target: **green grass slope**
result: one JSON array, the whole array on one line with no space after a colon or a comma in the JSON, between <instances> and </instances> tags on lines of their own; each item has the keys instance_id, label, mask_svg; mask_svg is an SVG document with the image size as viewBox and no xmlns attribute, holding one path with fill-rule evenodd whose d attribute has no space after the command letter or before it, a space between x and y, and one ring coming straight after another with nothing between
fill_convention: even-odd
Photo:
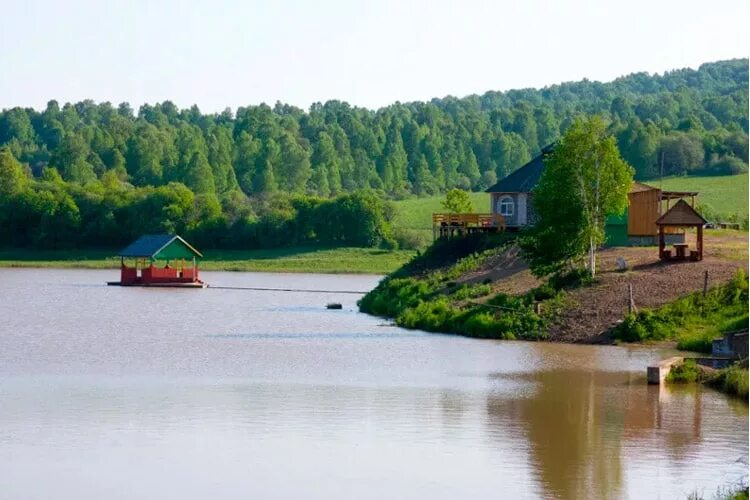
<instances>
[{"instance_id":1,"label":"green grass slope","mask_svg":"<svg viewBox=\"0 0 750 500\"><path fill-rule=\"evenodd\" d=\"M648 184L667 190L680 191L699 191L698 202L709 206L716 213L728 218L735 214L741 219L748 216L748 173L728 176L699 176L669 177L664 179L661 183L657 180L647 181ZM397 213L394 223L394 228L413 230L431 234L431 213L444 211L441 205L444 195L434 197L410 199L395 202ZM489 212L489 194L482 192L470 193L475 212Z\"/></svg>"},{"instance_id":2,"label":"green grass slope","mask_svg":"<svg viewBox=\"0 0 750 500\"><path fill-rule=\"evenodd\" d=\"M396 229L404 229L426 231L430 231L431 236L432 214L438 212L445 212L441 205L442 202L445 198L444 194L439 196L402 200L394 202L397 209L397 214L393 224ZM469 193L475 212L489 212L489 194L483 192Z\"/></svg>"},{"instance_id":3,"label":"green grass slope","mask_svg":"<svg viewBox=\"0 0 750 500\"><path fill-rule=\"evenodd\" d=\"M748 173L728 176L693 176L665 178L661 183L662 189L676 191L699 191L698 202L703 205L707 205L716 213L727 218L735 214L740 219L748 217ZM655 187L660 185L659 180L647 182Z\"/></svg>"}]
</instances>

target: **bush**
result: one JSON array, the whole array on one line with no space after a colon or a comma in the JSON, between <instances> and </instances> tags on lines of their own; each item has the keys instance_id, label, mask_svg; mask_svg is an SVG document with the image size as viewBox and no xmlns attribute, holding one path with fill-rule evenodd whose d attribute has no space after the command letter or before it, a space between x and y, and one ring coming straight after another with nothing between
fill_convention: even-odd
<instances>
[{"instance_id":1,"label":"bush","mask_svg":"<svg viewBox=\"0 0 750 500\"><path fill-rule=\"evenodd\" d=\"M695 360L687 359L682 364L672 367L669 374L667 375L666 380L669 383L692 383L697 382L703 379L703 372L700 367L696 364Z\"/></svg>"},{"instance_id":2,"label":"bush","mask_svg":"<svg viewBox=\"0 0 750 500\"><path fill-rule=\"evenodd\" d=\"M747 399L748 395L749 376L747 369L735 365L718 371L717 375L708 383L711 385L724 392Z\"/></svg>"},{"instance_id":3,"label":"bush","mask_svg":"<svg viewBox=\"0 0 750 500\"><path fill-rule=\"evenodd\" d=\"M454 300L459 300L472 299L482 297L488 295L491 291L491 286L484 284L480 285L475 285L471 286L467 285L463 285L454 290L451 295Z\"/></svg>"},{"instance_id":4,"label":"bush","mask_svg":"<svg viewBox=\"0 0 750 500\"><path fill-rule=\"evenodd\" d=\"M740 159L732 156L725 156L713 163L707 170L711 175L734 175L748 172L748 165Z\"/></svg>"},{"instance_id":5,"label":"bush","mask_svg":"<svg viewBox=\"0 0 750 500\"><path fill-rule=\"evenodd\" d=\"M534 299L534 300L539 301L547 300L553 298L557 295L558 291L549 284L544 284L534 289L530 292Z\"/></svg>"},{"instance_id":6,"label":"bush","mask_svg":"<svg viewBox=\"0 0 750 500\"><path fill-rule=\"evenodd\" d=\"M678 341L677 346L678 349L682 350L705 353L712 353L712 341L715 335L709 333L707 334L692 334L685 337Z\"/></svg>"},{"instance_id":7,"label":"bush","mask_svg":"<svg viewBox=\"0 0 750 500\"><path fill-rule=\"evenodd\" d=\"M725 284L711 289L705 298L701 292L691 294L655 310L644 309L637 314L632 314L626 317L623 322L611 331L613 338L629 342L672 339L678 338L678 348L710 353L712 339L731 329L744 324L747 320L748 296L748 281L743 271L739 270L733 279Z\"/></svg>"},{"instance_id":8,"label":"bush","mask_svg":"<svg viewBox=\"0 0 750 500\"><path fill-rule=\"evenodd\" d=\"M422 329L428 331L439 331L450 332L454 331L454 321L459 312L451 306L446 298L442 297L441 298L427 302L420 301L415 307L408 308L396 318L396 322L401 326L408 328Z\"/></svg>"},{"instance_id":9,"label":"bush","mask_svg":"<svg viewBox=\"0 0 750 500\"><path fill-rule=\"evenodd\" d=\"M416 230L401 228L399 228L394 231L394 238L397 244L398 248L410 250L420 250L425 248L429 243L429 236L424 232Z\"/></svg>"}]
</instances>

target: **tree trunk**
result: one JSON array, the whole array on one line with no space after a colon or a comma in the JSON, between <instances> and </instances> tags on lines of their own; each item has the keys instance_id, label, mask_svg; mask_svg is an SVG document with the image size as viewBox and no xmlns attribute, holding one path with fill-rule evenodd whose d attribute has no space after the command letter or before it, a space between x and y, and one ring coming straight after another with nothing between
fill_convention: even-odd
<instances>
[{"instance_id":1,"label":"tree trunk","mask_svg":"<svg viewBox=\"0 0 750 500\"><path fill-rule=\"evenodd\" d=\"M594 279L596 271L596 262L595 245L594 238L590 236L589 259L589 263L590 275Z\"/></svg>"}]
</instances>

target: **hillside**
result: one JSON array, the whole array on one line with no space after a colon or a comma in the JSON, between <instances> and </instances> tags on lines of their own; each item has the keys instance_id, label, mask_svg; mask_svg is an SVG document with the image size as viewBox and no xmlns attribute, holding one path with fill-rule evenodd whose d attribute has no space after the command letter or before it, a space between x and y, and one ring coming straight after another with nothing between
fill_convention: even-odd
<instances>
[{"instance_id":1,"label":"hillside","mask_svg":"<svg viewBox=\"0 0 750 500\"><path fill-rule=\"evenodd\" d=\"M658 308L690 293L702 290L704 273L709 272L709 286L715 287L728 282L741 270L748 271L747 232L708 229L705 236L705 257L703 261L666 264L659 261L655 247L619 247L606 249L600 253L598 278L591 284L575 274L542 281L532 276L512 240L503 235L492 237L480 236L442 240L383 281L360 302L362 312L393 318L399 326L477 337L595 343L613 342L608 332L628 314L628 286L632 286L634 302L641 310ZM704 324L704 330L677 330L675 340L702 346L710 345L710 336L716 334L716 329ZM625 258L629 268L625 273L617 270L616 259Z\"/></svg>"},{"instance_id":2,"label":"hillside","mask_svg":"<svg viewBox=\"0 0 750 500\"><path fill-rule=\"evenodd\" d=\"M61 103L51 100L43 111L15 107L0 112L0 173L14 189L0 189L0 224L29 234L11 234L6 245L33 245L42 249L88 245L115 246L132 234L159 231L186 233L206 244L226 248L253 248L284 245L284 237L263 238L268 225L295 226L299 207L323 202L304 197L330 198L368 189L384 200L437 195L452 187L480 191L525 163L545 145L557 139L578 116L596 113L606 117L624 158L633 166L639 179L655 178L661 168L666 175L748 172L748 59L704 63L697 69L673 70L660 75L632 74L607 83L582 81L460 98L448 97L424 102L396 103L375 111L353 107L342 101L329 101L304 110L283 104L246 106L216 114L203 114L198 108L180 109L170 102L143 105L135 112L128 103ZM303 244L321 243L308 233L297 239ZM63 221L52 225L50 217Z\"/></svg>"},{"instance_id":3,"label":"hillside","mask_svg":"<svg viewBox=\"0 0 750 500\"><path fill-rule=\"evenodd\" d=\"M748 218L748 173L732 176L704 176L666 177L661 184L663 189L677 191L695 191L699 192L698 202L702 205L708 205L713 212L720 215L722 220L735 216L740 220ZM651 181L651 185L660 186L659 181Z\"/></svg>"}]
</instances>

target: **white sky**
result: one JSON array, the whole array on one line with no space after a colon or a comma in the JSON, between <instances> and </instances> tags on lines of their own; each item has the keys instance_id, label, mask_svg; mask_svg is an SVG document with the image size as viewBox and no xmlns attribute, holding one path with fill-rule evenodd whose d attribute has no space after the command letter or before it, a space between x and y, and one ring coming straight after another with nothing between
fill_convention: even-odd
<instances>
[{"instance_id":1,"label":"white sky","mask_svg":"<svg viewBox=\"0 0 750 500\"><path fill-rule=\"evenodd\" d=\"M50 98L65 103L89 98L97 101L130 102L135 109L142 104L171 100L181 108L196 104L205 112L277 100L306 108L313 102L337 99L373 109L390 103L546 85L585 78L606 81L636 71L661 72L722 59L748 56L748 0L557 0L529 0L486 2L473 0L273 1L209 0L189 2L147 0L97 1L18 0L2 2L0 13L0 107L29 106L42 109Z\"/></svg>"}]
</instances>

